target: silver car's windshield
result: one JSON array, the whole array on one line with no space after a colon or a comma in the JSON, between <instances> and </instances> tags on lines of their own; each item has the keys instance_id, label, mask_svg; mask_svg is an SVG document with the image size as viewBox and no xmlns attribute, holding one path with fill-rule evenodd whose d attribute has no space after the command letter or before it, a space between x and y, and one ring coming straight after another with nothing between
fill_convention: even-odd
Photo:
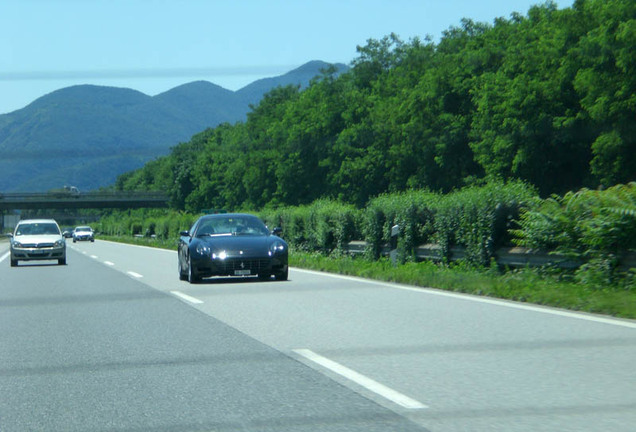
<instances>
[{"instance_id":1,"label":"silver car's windshield","mask_svg":"<svg viewBox=\"0 0 636 432\"><path fill-rule=\"evenodd\" d=\"M50 223L31 223L29 224L23 224L19 225L16 229L15 236L29 235L59 235L60 232L56 224Z\"/></svg>"}]
</instances>

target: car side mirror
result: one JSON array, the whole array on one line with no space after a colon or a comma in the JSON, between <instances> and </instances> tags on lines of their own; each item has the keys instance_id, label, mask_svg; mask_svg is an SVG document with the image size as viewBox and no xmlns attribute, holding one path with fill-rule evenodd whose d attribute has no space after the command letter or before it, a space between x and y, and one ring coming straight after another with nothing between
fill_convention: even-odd
<instances>
[{"instance_id":1,"label":"car side mirror","mask_svg":"<svg viewBox=\"0 0 636 432\"><path fill-rule=\"evenodd\" d=\"M275 227L272 232L272 234L277 236L281 235L283 231L281 227Z\"/></svg>"},{"instance_id":2,"label":"car side mirror","mask_svg":"<svg viewBox=\"0 0 636 432\"><path fill-rule=\"evenodd\" d=\"M185 230L187 231L182 231L178 234L180 234L180 236L186 237L190 237L190 235L189 231Z\"/></svg>"},{"instance_id":3,"label":"car side mirror","mask_svg":"<svg viewBox=\"0 0 636 432\"><path fill-rule=\"evenodd\" d=\"M6 237L11 238L13 238L13 233L6 233L6 235L5 233Z\"/></svg>"}]
</instances>

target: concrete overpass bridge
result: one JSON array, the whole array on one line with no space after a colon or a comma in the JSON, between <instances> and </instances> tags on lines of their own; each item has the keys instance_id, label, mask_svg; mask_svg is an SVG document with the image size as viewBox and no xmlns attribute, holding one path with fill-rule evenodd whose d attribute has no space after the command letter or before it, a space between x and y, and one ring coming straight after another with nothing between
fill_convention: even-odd
<instances>
[{"instance_id":1,"label":"concrete overpass bridge","mask_svg":"<svg viewBox=\"0 0 636 432\"><path fill-rule=\"evenodd\" d=\"M118 192L91 192L76 194L68 192L26 193L0 193L0 211L15 210L50 209L106 209L116 208L123 209L146 208L163 208L168 207L169 198L164 192L140 192L136 191L130 192L116 191Z\"/></svg>"}]
</instances>

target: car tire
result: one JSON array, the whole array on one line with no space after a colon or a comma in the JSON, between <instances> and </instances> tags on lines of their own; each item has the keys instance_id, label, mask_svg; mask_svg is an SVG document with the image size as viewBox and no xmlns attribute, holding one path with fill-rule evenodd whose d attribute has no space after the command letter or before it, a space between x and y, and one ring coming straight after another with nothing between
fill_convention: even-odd
<instances>
[{"instance_id":1,"label":"car tire","mask_svg":"<svg viewBox=\"0 0 636 432\"><path fill-rule=\"evenodd\" d=\"M76 243L76 239L74 237L73 239L73 243Z\"/></svg>"},{"instance_id":2,"label":"car tire","mask_svg":"<svg viewBox=\"0 0 636 432\"><path fill-rule=\"evenodd\" d=\"M66 258L62 258L64 259L58 259L58 265L66 265Z\"/></svg>"},{"instance_id":3,"label":"car tire","mask_svg":"<svg viewBox=\"0 0 636 432\"><path fill-rule=\"evenodd\" d=\"M188 273L185 273L183 272L180 260L178 260L178 270L179 280L183 281L187 281L188 279Z\"/></svg>"},{"instance_id":4,"label":"car tire","mask_svg":"<svg viewBox=\"0 0 636 432\"><path fill-rule=\"evenodd\" d=\"M276 273L275 276L275 280L278 281L287 281L288 279L288 268L283 271L284 272Z\"/></svg>"},{"instance_id":5,"label":"car tire","mask_svg":"<svg viewBox=\"0 0 636 432\"><path fill-rule=\"evenodd\" d=\"M201 278L197 275L195 273L192 267L190 259L188 259L188 274L187 276L189 283L194 284L200 282Z\"/></svg>"},{"instance_id":6,"label":"car tire","mask_svg":"<svg viewBox=\"0 0 636 432\"><path fill-rule=\"evenodd\" d=\"M15 267L18 266L18 260L11 259L10 262L11 267Z\"/></svg>"}]
</instances>

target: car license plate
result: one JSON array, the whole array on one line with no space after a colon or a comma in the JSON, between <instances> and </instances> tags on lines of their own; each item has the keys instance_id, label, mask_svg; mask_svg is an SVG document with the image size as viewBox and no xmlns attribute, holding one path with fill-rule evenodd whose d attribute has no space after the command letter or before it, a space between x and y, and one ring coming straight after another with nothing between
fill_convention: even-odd
<instances>
[{"instance_id":1,"label":"car license plate","mask_svg":"<svg viewBox=\"0 0 636 432\"><path fill-rule=\"evenodd\" d=\"M234 274L237 276L240 276L251 275L251 270L247 269L248 270L235 270Z\"/></svg>"}]
</instances>

